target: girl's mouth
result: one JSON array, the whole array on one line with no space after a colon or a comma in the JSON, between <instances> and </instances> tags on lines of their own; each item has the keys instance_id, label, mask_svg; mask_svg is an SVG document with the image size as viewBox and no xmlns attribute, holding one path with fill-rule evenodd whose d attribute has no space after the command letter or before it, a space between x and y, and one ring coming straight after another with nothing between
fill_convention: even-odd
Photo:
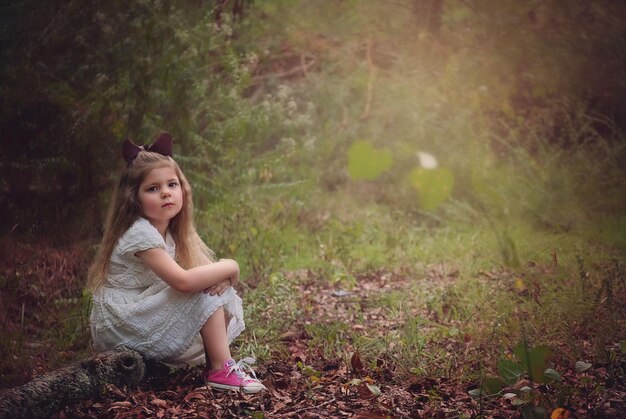
<instances>
[{"instance_id":1,"label":"girl's mouth","mask_svg":"<svg viewBox=\"0 0 626 419\"><path fill-rule=\"evenodd\" d=\"M162 204L162 208L168 207L174 205L173 203L167 203L163 205Z\"/></svg>"}]
</instances>

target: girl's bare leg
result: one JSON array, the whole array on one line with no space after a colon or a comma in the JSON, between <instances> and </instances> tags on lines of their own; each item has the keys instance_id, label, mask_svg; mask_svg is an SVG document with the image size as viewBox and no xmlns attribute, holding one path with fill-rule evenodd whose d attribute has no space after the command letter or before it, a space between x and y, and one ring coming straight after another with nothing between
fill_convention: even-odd
<instances>
[{"instance_id":1,"label":"girl's bare leg","mask_svg":"<svg viewBox=\"0 0 626 419\"><path fill-rule=\"evenodd\" d=\"M223 369L223 362L231 358L226 327L226 316L223 307L219 307L207 320L200 331L201 336L203 340L207 361L207 365L210 363L212 369Z\"/></svg>"}]
</instances>

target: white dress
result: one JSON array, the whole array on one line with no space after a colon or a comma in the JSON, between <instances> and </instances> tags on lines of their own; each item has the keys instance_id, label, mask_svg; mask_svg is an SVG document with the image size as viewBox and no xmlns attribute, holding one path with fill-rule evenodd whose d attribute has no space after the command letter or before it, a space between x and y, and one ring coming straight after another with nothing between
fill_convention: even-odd
<instances>
[{"instance_id":1,"label":"white dress","mask_svg":"<svg viewBox=\"0 0 626 419\"><path fill-rule=\"evenodd\" d=\"M230 342L244 330L242 300L231 286L221 297L202 293L182 293L170 287L145 265L135 253L152 248L164 248L172 258L175 254L175 243L169 234L164 239L150 222L140 217L121 237L115 247L110 260L108 276L105 285L94 292L91 316L91 329L95 350L101 351L124 347L136 350L146 358L158 360L175 365L187 364L194 365L205 361L204 350L199 332L203 324L219 307L223 306L229 319L227 333Z\"/></svg>"}]
</instances>

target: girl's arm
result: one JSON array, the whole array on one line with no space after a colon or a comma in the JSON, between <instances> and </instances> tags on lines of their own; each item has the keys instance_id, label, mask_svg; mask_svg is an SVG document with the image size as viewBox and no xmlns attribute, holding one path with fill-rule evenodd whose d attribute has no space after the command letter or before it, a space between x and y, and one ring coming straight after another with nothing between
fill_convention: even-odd
<instances>
[{"instance_id":1,"label":"girl's arm","mask_svg":"<svg viewBox=\"0 0 626 419\"><path fill-rule=\"evenodd\" d=\"M236 261L229 259L223 259L218 262L200 266L185 270L176 263L167 253L163 248L153 248L137 253L137 256L158 276L165 282L173 288L181 292L197 292L205 290L226 280L230 279L233 284L239 279L239 267Z\"/></svg>"},{"instance_id":2,"label":"girl's arm","mask_svg":"<svg viewBox=\"0 0 626 419\"><path fill-rule=\"evenodd\" d=\"M215 263L214 261L210 259L206 256L202 254L200 257L203 265ZM236 283L239 279L239 275L237 275L237 278L233 277L227 279L230 281L230 286L235 286ZM227 259L220 259L220 261L225 260L229 260ZM218 285L220 285L219 284L212 286L214 287Z\"/></svg>"}]
</instances>

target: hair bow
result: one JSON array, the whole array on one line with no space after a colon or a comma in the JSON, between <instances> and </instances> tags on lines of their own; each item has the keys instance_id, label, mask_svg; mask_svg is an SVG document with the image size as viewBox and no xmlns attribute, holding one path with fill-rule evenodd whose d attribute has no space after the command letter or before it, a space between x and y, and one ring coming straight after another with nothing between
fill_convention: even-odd
<instances>
[{"instance_id":1,"label":"hair bow","mask_svg":"<svg viewBox=\"0 0 626 419\"><path fill-rule=\"evenodd\" d=\"M174 141L172 135L169 133L164 132L159 135L153 144L140 146L135 144L129 139L125 139L123 146L123 157L129 164L134 160L140 151L146 151L155 152L167 156L172 156L172 150Z\"/></svg>"}]
</instances>

